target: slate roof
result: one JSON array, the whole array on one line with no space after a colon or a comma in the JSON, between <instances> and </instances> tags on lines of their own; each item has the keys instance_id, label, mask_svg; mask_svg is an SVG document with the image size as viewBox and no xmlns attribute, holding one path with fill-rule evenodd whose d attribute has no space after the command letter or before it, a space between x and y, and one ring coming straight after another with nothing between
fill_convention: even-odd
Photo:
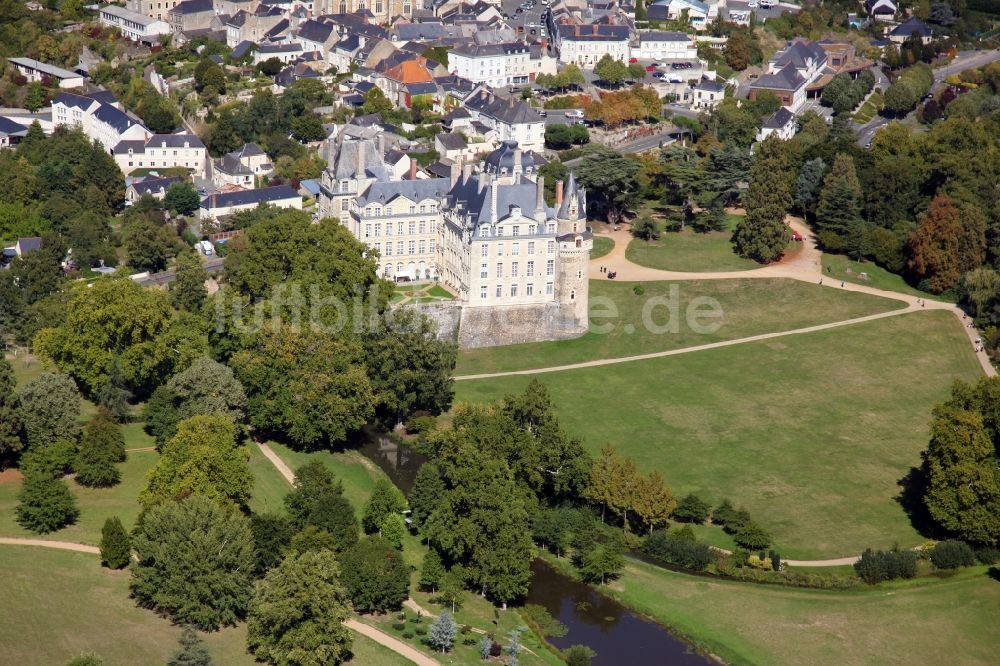
<instances>
[{"instance_id":1,"label":"slate roof","mask_svg":"<svg viewBox=\"0 0 1000 666\"><path fill-rule=\"evenodd\" d=\"M423 83L419 83L407 84L405 87L406 91L411 95L419 95L432 94L437 92L437 86L432 82L425 82Z\"/></svg>"},{"instance_id":2,"label":"slate roof","mask_svg":"<svg viewBox=\"0 0 1000 666\"><path fill-rule=\"evenodd\" d=\"M467 147L467 142L461 134L455 133L439 133L436 138L447 150L461 150Z\"/></svg>"},{"instance_id":3,"label":"slate roof","mask_svg":"<svg viewBox=\"0 0 1000 666\"><path fill-rule=\"evenodd\" d=\"M490 98L482 95L472 98L466 102L466 108L470 109L488 117L496 119L507 124L518 124L544 122L536 110L523 101L518 99L507 100L497 97Z\"/></svg>"},{"instance_id":4,"label":"slate roof","mask_svg":"<svg viewBox=\"0 0 1000 666\"><path fill-rule=\"evenodd\" d=\"M411 201L420 201L428 199L439 200L445 197L452 185L449 178L433 178L431 179L405 180L393 182L379 181L374 183L362 194L357 199L358 205L363 206L369 203L387 203L399 197L404 197Z\"/></svg>"},{"instance_id":5,"label":"slate roof","mask_svg":"<svg viewBox=\"0 0 1000 666\"><path fill-rule=\"evenodd\" d=\"M166 177L148 177L141 180L135 181L131 184L132 189L139 195L156 192L162 190L166 191L173 183L182 181L181 176L168 176Z\"/></svg>"},{"instance_id":6,"label":"slate roof","mask_svg":"<svg viewBox=\"0 0 1000 666\"><path fill-rule=\"evenodd\" d=\"M707 79L703 79L694 87L701 90L713 92L720 92L724 90L724 86L716 81Z\"/></svg>"},{"instance_id":7,"label":"slate roof","mask_svg":"<svg viewBox=\"0 0 1000 666\"><path fill-rule=\"evenodd\" d=\"M751 88L757 88L793 91L797 90L806 83L805 79L802 77L793 65L789 64L784 68L775 73L762 75L751 85Z\"/></svg>"},{"instance_id":8,"label":"slate roof","mask_svg":"<svg viewBox=\"0 0 1000 666\"><path fill-rule=\"evenodd\" d=\"M784 49L776 54L771 61L780 70L790 64L799 69L805 69L809 67L808 61L813 60L819 63L824 63L827 59L826 53L818 43L800 39L792 42Z\"/></svg>"},{"instance_id":9,"label":"slate roof","mask_svg":"<svg viewBox=\"0 0 1000 666\"><path fill-rule=\"evenodd\" d=\"M460 179L451 192L455 205L460 205L469 213L473 230L481 224L491 223L509 215L512 207L518 206L524 215L531 216L536 208L537 187L535 183L527 181L511 185L498 185L493 181L489 181L480 191L480 182L490 177L484 174L476 174L464 181ZM556 210L545 205L546 218L555 217ZM496 207L494 210L491 189L496 188Z\"/></svg>"},{"instance_id":10,"label":"slate roof","mask_svg":"<svg viewBox=\"0 0 1000 666\"><path fill-rule=\"evenodd\" d=\"M42 239L39 237L28 237L24 238L18 238L15 244L15 246L21 254L23 254L41 249L42 243Z\"/></svg>"},{"instance_id":11,"label":"slate roof","mask_svg":"<svg viewBox=\"0 0 1000 666\"><path fill-rule=\"evenodd\" d=\"M232 50L231 55L234 58L240 58L256 46L253 42L244 40L237 44Z\"/></svg>"},{"instance_id":12,"label":"slate roof","mask_svg":"<svg viewBox=\"0 0 1000 666\"><path fill-rule=\"evenodd\" d=\"M262 54L291 53L303 51L300 43L296 42L284 42L282 43L267 43L260 45L258 52Z\"/></svg>"},{"instance_id":13,"label":"slate roof","mask_svg":"<svg viewBox=\"0 0 1000 666\"><path fill-rule=\"evenodd\" d=\"M201 203L201 207L207 209L220 208L241 205L251 205L301 197L295 190L286 185L271 187L214 194L204 198Z\"/></svg>"},{"instance_id":14,"label":"slate roof","mask_svg":"<svg viewBox=\"0 0 1000 666\"><path fill-rule=\"evenodd\" d=\"M22 135L26 135L28 128L5 117L0 116L0 135L15 136Z\"/></svg>"},{"instance_id":15,"label":"slate roof","mask_svg":"<svg viewBox=\"0 0 1000 666\"><path fill-rule=\"evenodd\" d=\"M593 24L589 25L568 25L562 24L557 26L559 36L561 40L578 41L627 41L629 37L629 26Z\"/></svg>"},{"instance_id":16,"label":"slate roof","mask_svg":"<svg viewBox=\"0 0 1000 666\"><path fill-rule=\"evenodd\" d=\"M82 110L87 110L96 101L89 97L63 92L59 92L53 100L53 104L60 104L74 108L78 108Z\"/></svg>"},{"instance_id":17,"label":"slate roof","mask_svg":"<svg viewBox=\"0 0 1000 666\"><path fill-rule=\"evenodd\" d=\"M397 26L395 30L397 35L400 40L436 40L445 36L446 32L443 26L437 23L416 23L414 24L405 24Z\"/></svg>"},{"instance_id":18,"label":"slate roof","mask_svg":"<svg viewBox=\"0 0 1000 666\"><path fill-rule=\"evenodd\" d=\"M670 31L640 31L638 35L640 42L686 42L690 41L690 36L685 33Z\"/></svg>"},{"instance_id":19,"label":"slate roof","mask_svg":"<svg viewBox=\"0 0 1000 666\"><path fill-rule=\"evenodd\" d=\"M226 174L233 175L252 175L253 171L242 163L237 155L230 153L224 155L215 162L215 168Z\"/></svg>"},{"instance_id":20,"label":"slate roof","mask_svg":"<svg viewBox=\"0 0 1000 666\"><path fill-rule=\"evenodd\" d=\"M456 53L474 58L481 57L489 57L503 55L519 54L530 53L530 48L525 44L517 42L511 43L483 44L470 44L460 45L452 49L452 53Z\"/></svg>"},{"instance_id":21,"label":"slate roof","mask_svg":"<svg viewBox=\"0 0 1000 666\"><path fill-rule=\"evenodd\" d=\"M780 109L766 118L762 124L762 128L779 129L784 127L791 121L795 119L795 115L786 108L782 106Z\"/></svg>"},{"instance_id":22,"label":"slate roof","mask_svg":"<svg viewBox=\"0 0 1000 666\"><path fill-rule=\"evenodd\" d=\"M97 119L109 125L119 133L123 133L133 126L140 124L133 120L127 115L115 107L107 104L101 104L92 116Z\"/></svg>"},{"instance_id":23,"label":"slate roof","mask_svg":"<svg viewBox=\"0 0 1000 666\"><path fill-rule=\"evenodd\" d=\"M912 17L899 25L889 33L893 36L909 38L915 32L921 37L931 37L933 33L932 29L925 23L916 17Z\"/></svg>"},{"instance_id":24,"label":"slate roof","mask_svg":"<svg viewBox=\"0 0 1000 666\"><path fill-rule=\"evenodd\" d=\"M212 0L183 0L169 10L172 13L187 15L208 12L214 12L214 8Z\"/></svg>"},{"instance_id":25,"label":"slate roof","mask_svg":"<svg viewBox=\"0 0 1000 666\"><path fill-rule=\"evenodd\" d=\"M305 22L300 25L298 31L299 38L313 42L320 43L325 43L334 33L335 25L319 21L313 19Z\"/></svg>"}]
</instances>

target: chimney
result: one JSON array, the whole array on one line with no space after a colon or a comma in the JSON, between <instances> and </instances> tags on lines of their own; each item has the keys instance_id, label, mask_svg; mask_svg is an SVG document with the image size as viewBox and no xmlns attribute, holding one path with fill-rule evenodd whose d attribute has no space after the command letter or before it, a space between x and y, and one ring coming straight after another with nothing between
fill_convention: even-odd
<instances>
[{"instance_id":1,"label":"chimney","mask_svg":"<svg viewBox=\"0 0 1000 666\"><path fill-rule=\"evenodd\" d=\"M597 35L598 33L598 26L596 23L592 25L592 33L593 35Z\"/></svg>"},{"instance_id":2,"label":"chimney","mask_svg":"<svg viewBox=\"0 0 1000 666\"><path fill-rule=\"evenodd\" d=\"M485 188L490 180L490 175L485 172L479 174L478 185L477 193L482 193Z\"/></svg>"},{"instance_id":3,"label":"chimney","mask_svg":"<svg viewBox=\"0 0 1000 666\"><path fill-rule=\"evenodd\" d=\"M563 190L564 184L562 180L558 180L556 183L555 194L555 200L556 206L561 206L563 199Z\"/></svg>"},{"instance_id":4,"label":"chimney","mask_svg":"<svg viewBox=\"0 0 1000 666\"><path fill-rule=\"evenodd\" d=\"M356 150L357 152L356 177L363 178L365 174L365 167L364 144L360 141L355 141Z\"/></svg>"},{"instance_id":5,"label":"chimney","mask_svg":"<svg viewBox=\"0 0 1000 666\"><path fill-rule=\"evenodd\" d=\"M462 167L462 177L463 183L468 183L471 178L472 170L472 166L471 162L467 163L464 163Z\"/></svg>"},{"instance_id":6,"label":"chimney","mask_svg":"<svg viewBox=\"0 0 1000 666\"><path fill-rule=\"evenodd\" d=\"M409 176L409 180L416 180L417 174L417 168L418 164L416 159L411 159L410 165Z\"/></svg>"},{"instance_id":7,"label":"chimney","mask_svg":"<svg viewBox=\"0 0 1000 666\"><path fill-rule=\"evenodd\" d=\"M453 188L456 185L459 179L461 172L461 164L457 161L453 161L450 166L450 183Z\"/></svg>"},{"instance_id":8,"label":"chimney","mask_svg":"<svg viewBox=\"0 0 1000 666\"><path fill-rule=\"evenodd\" d=\"M517 171L521 170L522 160L522 152L519 147L514 149L514 170Z\"/></svg>"},{"instance_id":9,"label":"chimney","mask_svg":"<svg viewBox=\"0 0 1000 666\"><path fill-rule=\"evenodd\" d=\"M536 178L536 200L535 211L537 220L540 213L542 219L544 219L544 212L545 208L544 197L544 176L539 174Z\"/></svg>"},{"instance_id":10,"label":"chimney","mask_svg":"<svg viewBox=\"0 0 1000 666\"><path fill-rule=\"evenodd\" d=\"M380 132L378 135L378 146L379 154L380 158L384 159L385 153L385 140L384 133Z\"/></svg>"}]
</instances>

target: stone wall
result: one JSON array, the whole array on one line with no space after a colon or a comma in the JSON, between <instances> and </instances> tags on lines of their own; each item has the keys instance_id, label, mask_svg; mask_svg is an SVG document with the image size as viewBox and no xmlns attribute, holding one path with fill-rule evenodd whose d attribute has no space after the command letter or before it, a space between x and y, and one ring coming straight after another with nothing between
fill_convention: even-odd
<instances>
[{"instance_id":1,"label":"stone wall","mask_svg":"<svg viewBox=\"0 0 1000 666\"><path fill-rule=\"evenodd\" d=\"M424 313L437 323L439 339L457 340L460 348L466 349L575 338L586 332L586 328L574 316L575 308L553 304L542 304L484 307L464 307L457 303L408 305Z\"/></svg>"}]
</instances>

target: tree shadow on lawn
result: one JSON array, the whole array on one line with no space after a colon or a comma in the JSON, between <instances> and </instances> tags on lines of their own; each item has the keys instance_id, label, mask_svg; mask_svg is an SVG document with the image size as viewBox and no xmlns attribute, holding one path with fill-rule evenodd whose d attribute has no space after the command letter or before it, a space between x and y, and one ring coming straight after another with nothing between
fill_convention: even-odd
<instances>
[{"instance_id":1,"label":"tree shadow on lawn","mask_svg":"<svg viewBox=\"0 0 1000 666\"><path fill-rule=\"evenodd\" d=\"M927 487L927 479L925 471L919 467L911 467L907 474L896 483L900 490L895 499L906 513L913 528L924 537L937 540L945 539L949 536L931 517L923 500Z\"/></svg>"}]
</instances>

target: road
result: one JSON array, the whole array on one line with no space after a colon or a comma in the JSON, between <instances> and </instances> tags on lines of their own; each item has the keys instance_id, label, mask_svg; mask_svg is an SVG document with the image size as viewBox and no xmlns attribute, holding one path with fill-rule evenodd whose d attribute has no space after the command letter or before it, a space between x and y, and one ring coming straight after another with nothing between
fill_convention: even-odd
<instances>
[{"instance_id":1,"label":"road","mask_svg":"<svg viewBox=\"0 0 1000 666\"><path fill-rule=\"evenodd\" d=\"M981 67L993 62L1000 60L1000 50L989 50L987 51L974 51L960 52L954 60L948 65L934 70L934 78L936 82L942 82L946 77L968 69Z\"/></svg>"},{"instance_id":2,"label":"road","mask_svg":"<svg viewBox=\"0 0 1000 666\"><path fill-rule=\"evenodd\" d=\"M174 269L169 269L159 273L151 274L141 278L134 278L134 281L142 286L161 286L173 282L176 277L176 273ZM209 274L216 274L222 270L224 262L224 258L216 256L204 259L204 267Z\"/></svg>"}]
</instances>

